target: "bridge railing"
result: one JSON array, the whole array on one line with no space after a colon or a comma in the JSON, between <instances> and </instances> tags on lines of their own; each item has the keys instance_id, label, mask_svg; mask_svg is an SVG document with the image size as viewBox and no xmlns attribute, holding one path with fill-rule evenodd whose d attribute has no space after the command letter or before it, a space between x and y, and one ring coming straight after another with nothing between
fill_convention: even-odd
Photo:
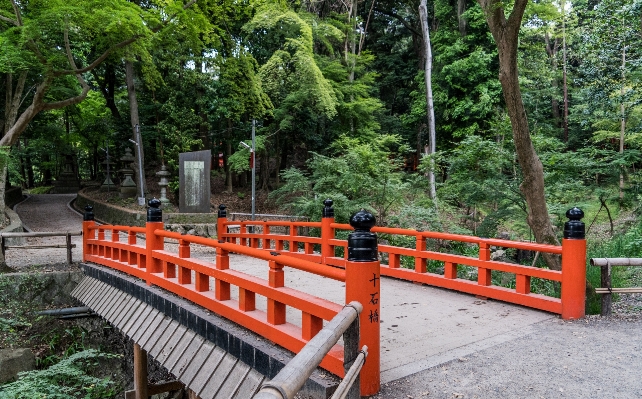
<instances>
[{"instance_id":1,"label":"bridge railing","mask_svg":"<svg viewBox=\"0 0 642 399\"><path fill-rule=\"evenodd\" d=\"M565 234L561 246L540 244L398 228L373 227L371 232L395 236L413 237L415 242L414 248L385 245L378 245L379 259L387 263L381 263L381 275L446 288L526 306L559 314L566 320L584 317L585 300L586 244L584 236L583 212L576 207L566 213L570 220L565 224ZM335 223L332 200L326 200L321 222L259 221L243 221L238 232L232 232L226 227L232 223L223 217L218 219L218 238L226 241L267 251L272 251L344 269L348 255L348 241L335 238L337 231L354 230L350 225ZM562 270L560 271L491 260L491 246L526 250L557 255L561 255ZM427 240L439 240L473 244L478 247L478 257L451 254L427 250ZM531 281L535 278L562 284L560 298L531 292ZM491 278L493 270L515 275L515 286L511 288L495 285ZM475 281L461 277L462 265L476 268L477 277ZM320 229L319 237L304 236L298 232L302 227ZM440 262L443 266L443 273L429 272L427 266L429 261ZM411 268L401 267L401 260L403 256L413 258ZM289 234L276 234L269 231L274 226L286 228ZM338 248L342 248L343 257L336 256Z\"/></svg>"},{"instance_id":2,"label":"bridge railing","mask_svg":"<svg viewBox=\"0 0 642 399\"><path fill-rule=\"evenodd\" d=\"M163 230L159 209L151 207L152 214L145 228L125 226L96 225L89 208L83 223L83 260L103 265L137 277L187 299L248 329L293 352L299 352L323 327L324 321L329 321L340 312L343 306L285 286L284 267L291 267L343 282L346 278L346 271L274 252L270 253L257 249L201 237L185 235ZM231 269L229 256L230 252L241 254L268 261L269 269L267 280ZM334 345L323 359L320 366L339 376L344 376L344 354L342 345ZM216 252L216 263L191 257L190 248L192 244L214 248ZM288 321L286 312L287 306L301 311L301 327ZM165 239L178 241L178 250L174 252L165 249ZM256 296L266 297L267 310L256 309ZM137 244L137 235L144 235L145 244ZM238 287L238 297L233 299L231 287ZM121 234L128 237L121 242Z\"/></svg>"},{"instance_id":3,"label":"bridge railing","mask_svg":"<svg viewBox=\"0 0 642 399\"><path fill-rule=\"evenodd\" d=\"M259 392L252 399L293 399L326 354L343 335L345 346L346 358L354 359L352 365L346 364L346 373L345 377L333 395L331 399L360 399L359 388L359 372L365 362L367 354L367 346L362 347L358 352L359 335L358 330L358 317L364 307L358 302L354 301L344 307L296 356L270 381L263 384Z\"/></svg>"}]
</instances>

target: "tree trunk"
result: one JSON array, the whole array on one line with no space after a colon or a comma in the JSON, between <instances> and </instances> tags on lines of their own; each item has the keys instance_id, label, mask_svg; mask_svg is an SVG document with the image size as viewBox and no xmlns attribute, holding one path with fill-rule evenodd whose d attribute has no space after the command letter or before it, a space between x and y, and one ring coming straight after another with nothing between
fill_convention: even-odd
<instances>
[{"instance_id":1,"label":"tree trunk","mask_svg":"<svg viewBox=\"0 0 642 399\"><path fill-rule=\"evenodd\" d=\"M353 83L355 75L354 73L356 62L356 24L357 4L357 0L351 0L348 9L348 24L349 30L346 35L345 44L345 57L346 65L349 70L348 82ZM350 115L350 133L354 136L355 128L354 116ZM350 102L354 102L354 95L350 93Z\"/></svg>"},{"instance_id":2,"label":"tree trunk","mask_svg":"<svg viewBox=\"0 0 642 399\"><path fill-rule=\"evenodd\" d=\"M566 36L565 13L565 2L566 1L562 0L562 12L564 13L562 23L563 33L563 45L562 43L563 51L563 91L564 113L563 124L564 138L564 142L568 143L569 138L568 121L568 96L567 73L567 57Z\"/></svg>"},{"instance_id":3,"label":"tree trunk","mask_svg":"<svg viewBox=\"0 0 642 399\"><path fill-rule=\"evenodd\" d=\"M224 164L226 180L225 179L226 187L225 192L229 193L233 193L233 177L231 168L228 160L232 153L232 144L231 144L233 124L231 119L227 119L228 124L227 139L224 157Z\"/></svg>"},{"instance_id":4,"label":"tree trunk","mask_svg":"<svg viewBox=\"0 0 642 399\"><path fill-rule=\"evenodd\" d=\"M427 113L429 132L429 144L426 148L427 152L426 155L433 155L436 151L436 132L434 111L432 87L431 77L432 65L432 58L431 45L428 24L428 17L426 0L421 0L419 11L424 41L425 57L425 79L426 91ZM430 168L427 174L430 186L430 199L436 200L436 193L434 167L434 160L430 160Z\"/></svg>"},{"instance_id":5,"label":"tree trunk","mask_svg":"<svg viewBox=\"0 0 642 399\"><path fill-rule=\"evenodd\" d=\"M27 152L25 155L25 168L27 176L27 188L31 188L35 187L33 164L31 160L31 155Z\"/></svg>"},{"instance_id":6,"label":"tree trunk","mask_svg":"<svg viewBox=\"0 0 642 399\"><path fill-rule=\"evenodd\" d=\"M12 74L7 74L7 78L5 100L5 117L4 134L6 134L15 123L17 118L18 113L27 76L26 70L19 75L15 90L13 92L13 83Z\"/></svg>"},{"instance_id":7,"label":"tree trunk","mask_svg":"<svg viewBox=\"0 0 642 399\"><path fill-rule=\"evenodd\" d=\"M626 55L625 46L623 46L622 51L622 70L621 74L622 76L621 95L622 101L620 105L621 117L620 136L619 149L619 153L623 154L624 150L625 132L626 125L626 121L624 99L625 74L626 60ZM623 200L624 194L624 179L623 166L620 170L619 183L619 198Z\"/></svg>"},{"instance_id":8,"label":"tree trunk","mask_svg":"<svg viewBox=\"0 0 642 399\"><path fill-rule=\"evenodd\" d=\"M527 118L521 95L518 78L517 56L518 36L522 18L528 0L515 0L512 12L508 19L505 18L503 4L498 0L478 0L485 13L485 17L498 48L500 70L499 77L509 116L511 122L518 161L522 170L523 180L520 186L520 190L525 197L527 208L527 221L533 232L538 243L560 245L553 229L550 220L545 199L543 166L533 146L530 135ZM561 261L559 256L551 254L543 254L547 265L554 270L561 270Z\"/></svg>"},{"instance_id":9,"label":"tree trunk","mask_svg":"<svg viewBox=\"0 0 642 399\"><path fill-rule=\"evenodd\" d=\"M143 182L140 181L139 164L139 157L135 157L134 165L136 173L134 175L134 179L138 186L138 191L146 192L144 177L144 151L142 139L142 135L136 131L136 127L140 127L139 115L137 99L135 88L135 75L132 61L126 60L125 63L127 89L130 106L130 117L132 129L132 139L139 144L135 150L140 151L141 167L143 171Z\"/></svg>"},{"instance_id":10,"label":"tree trunk","mask_svg":"<svg viewBox=\"0 0 642 399\"><path fill-rule=\"evenodd\" d=\"M196 114L199 116L199 123L197 127L199 133L198 134L201 140L203 149L207 150L212 148L208 130L208 122L207 115L204 108L201 104L202 99L205 93L205 91L200 81L197 85L196 92L196 97L197 97L195 109ZM202 74L203 67L203 63L200 59L195 62L195 68L198 74Z\"/></svg>"},{"instance_id":11,"label":"tree trunk","mask_svg":"<svg viewBox=\"0 0 642 399\"><path fill-rule=\"evenodd\" d=\"M465 5L466 7L466 0L458 0L457 3L457 12L458 24L459 32L462 37L466 36L466 32L467 22L463 15L466 10Z\"/></svg>"}]
</instances>

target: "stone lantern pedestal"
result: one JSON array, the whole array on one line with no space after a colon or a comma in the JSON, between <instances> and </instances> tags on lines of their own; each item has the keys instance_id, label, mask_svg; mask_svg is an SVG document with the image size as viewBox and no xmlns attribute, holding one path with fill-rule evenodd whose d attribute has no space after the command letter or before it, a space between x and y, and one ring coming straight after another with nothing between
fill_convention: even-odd
<instances>
[{"instance_id":1,"label":"stone lantern pedestal","mask_svg":"<svg viewBox=\"0 0 642 399\"><path fill-rule=\"evenodd\" d=\"M118 171L123 174L124 178L120 186L119 198L131 198L136 197L138 191L137 186L132 178L135 171L128 166L134 162L134 158L132 154L131 150L128 146L125 150L125 155L119 159L123 162L123 168Z\"/></svg>"},{"instance_id":2,"label":"stone lantern pedestal","mask_svg":"<svg viewBox=\"0 0 642 399\"><path fill-rule=\"evenodd\" d=\"M112 167L114 164L108 157L101 163L105 172L105 179L100 188L101 191L116 191L116 186L112 180L111 175L113 172Z\"/></svg>"},{"instance_id":3,"label":"stone lantern pedestal","mask_svg":"<svg viewBox=\"0 0 642 399\"><path fill-rule=\"evenodd\" d=\"M167 204L170 202L167 196L167 187L169 183L168 177L172 174L168 170L164 164L163 164L160 171L155 174L160 177L159 185L161 188L160 200L162 204Z\"/></svg>"}]
</instances>

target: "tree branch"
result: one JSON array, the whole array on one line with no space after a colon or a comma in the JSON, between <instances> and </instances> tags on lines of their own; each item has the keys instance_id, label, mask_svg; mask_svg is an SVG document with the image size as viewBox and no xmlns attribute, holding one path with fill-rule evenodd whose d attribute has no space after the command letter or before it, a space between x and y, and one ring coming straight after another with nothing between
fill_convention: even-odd
<instances>
[{"instance_id":1,"label":"tree branch","mask_svg":"<svg viewBox=\"0 0 642 399\"><path fill-rule=\"evenodd\" d=\"M1 20L14 25L15 26L20 26L18 22L17 21L4 16L0 15L0 20Z\"/></svg>"},{"instance_id":2,"label":"tree branch","mask_svg":"<svg viewBox=\"0 0 642 399\"><path fill-rule=\"evenodd\" d=\"M82 69L66 70L57 71L53 72L53 76L74 75L87 72L97 67L101 63L114 51L120 48L122 48L136 41L142 37L142 35L136 35L121 42L108 49L92 63ZM156 33L166 26L176 17L177 13L175 13L169 18L157 27L151 30L152 33ZM192 0L182 7L185 10L197 2L197 0Z\"/></svg>"},{"instance_id":3,"label":"tree branch","mask_svg":"<svg viewBox=\"0 0 642 399\"><path fill-rule=\"evenodd\" d=\"M78 96L70 98L65 100L49 103L44 103L41 109L44 111L63 108L67 106L77 104L83 101L86 97L90 89L90 88L87 84Z\"/></svg>"},{"instance_id":4,"label":"tree branch","mask_svg":"<svg viewBox=\"0 0 642 399\"><path fill-rule=\"evenodd\" d=\"M23 26L23 23L21 17L20 10L15 0L11 0L12 5L14 10L14 12L16 15L16 20L18 24L18 25L15 26Z\"/></svg>"},{"instance_id":5,"label":"tree branch","mask_svg":"<svg viewBox=\"0 0 642 399\"><path fill-rule=\"evenodd\" d=\"M154 33L156 33L169 24L178 14L179 13L175 13L172 15L160 25L157 27L151 30ZM183 6L183 10L187 9L197 2L197 0L192 0Z\"/></svg>"},{"instance_id":6,"label":"tree branch","mask_svg":"<svg viewBox=\"0 0 642 399\"><path fill-rule=\"evenodd\" d=\"M68 26L65 26L64 33L65 50L70 64L73 69L76 70L78 69L74 60L70 47L68 32ZM88 86L86 82L80 73L76 75L78 81L83 88L83 92Z\"/></svg>"},{"instance_id":7,"label":"tree branch","mask_svg":"<svg viewBox=\"0 0 642 399\"><path fill-rule=\"evenodd\" d=\"M504 29L506 24L506 20L503 8L498 0L477 0L484 12L487 22L495 40L498 44L500 42L501 38L504 34Z\"/></svg>"},{"instance_id":8,"label":"tree branch","mask_svg":"<svg viewBox=\"0 0 642 399\"><path fill-rule=\"evenodd\" d=\"M396 19L399 21L409 30L415 35L421 37L422 33L418 31L414 28L406 21L400 16L398 14L377 8L373 9L379 13Z\"/></svg>"},{"instance_id":9,"label":"tree branch","mask_svg":"<svg viewBox=\"0 0 642 399\"><path fill-rule=\"evenodd\" d=\"M367 18L365 27L360 38L359 45L358 55L362 55L361 54L365 40L366 37L369 24L376 0L372 0L372 3L368 14L368 18Z\"/></svg>"},{"instance_id":10,"label":"tree branch","mask_svg":"<svg viewBox=\"0 0 642 399\"><path fill-rule=\"evenodd\" d=\"M139 39L142 35L137 35L133 37L119 43L108 49L100 56L90 64L84 68L71 70L62 70L53 72L53 76L74 75L84 73L89 71L95 68L107 58L111 53L117 49L125 47Z\"/></svg>"},{"instance_id":11,"label":"tree branch","mask_svg":"<svg viewBox=\"0 0 642 399\"><path fill-rule=\"evenodd\" d=\"M521 27L522 20L528 0L515 0L514 6L512 11L508 19L506 27L508 32L511 36L516 38Z\"/></svg>"}]
</instances>

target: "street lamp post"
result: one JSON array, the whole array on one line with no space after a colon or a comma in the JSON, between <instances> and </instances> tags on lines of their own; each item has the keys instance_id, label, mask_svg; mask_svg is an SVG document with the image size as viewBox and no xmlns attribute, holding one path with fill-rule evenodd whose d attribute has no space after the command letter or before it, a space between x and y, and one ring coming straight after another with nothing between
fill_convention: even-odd
<instances>
[{"instance_id":1,"label":"street lamp post","mask_svg":"<svg viewBox=\"0 0 642 399\"><path fill-rule=\"evenodd\" d=\"M239 143L246 148L250 150L251 178L252 179L251 186L252 191L251 196L251 220L255 220L255 187L256 183L255 178L256 167L255 160L255 121L253 118L252 123L252 146L250 147L249 145L242 141Z\"/></svg>"}]
</instances>

